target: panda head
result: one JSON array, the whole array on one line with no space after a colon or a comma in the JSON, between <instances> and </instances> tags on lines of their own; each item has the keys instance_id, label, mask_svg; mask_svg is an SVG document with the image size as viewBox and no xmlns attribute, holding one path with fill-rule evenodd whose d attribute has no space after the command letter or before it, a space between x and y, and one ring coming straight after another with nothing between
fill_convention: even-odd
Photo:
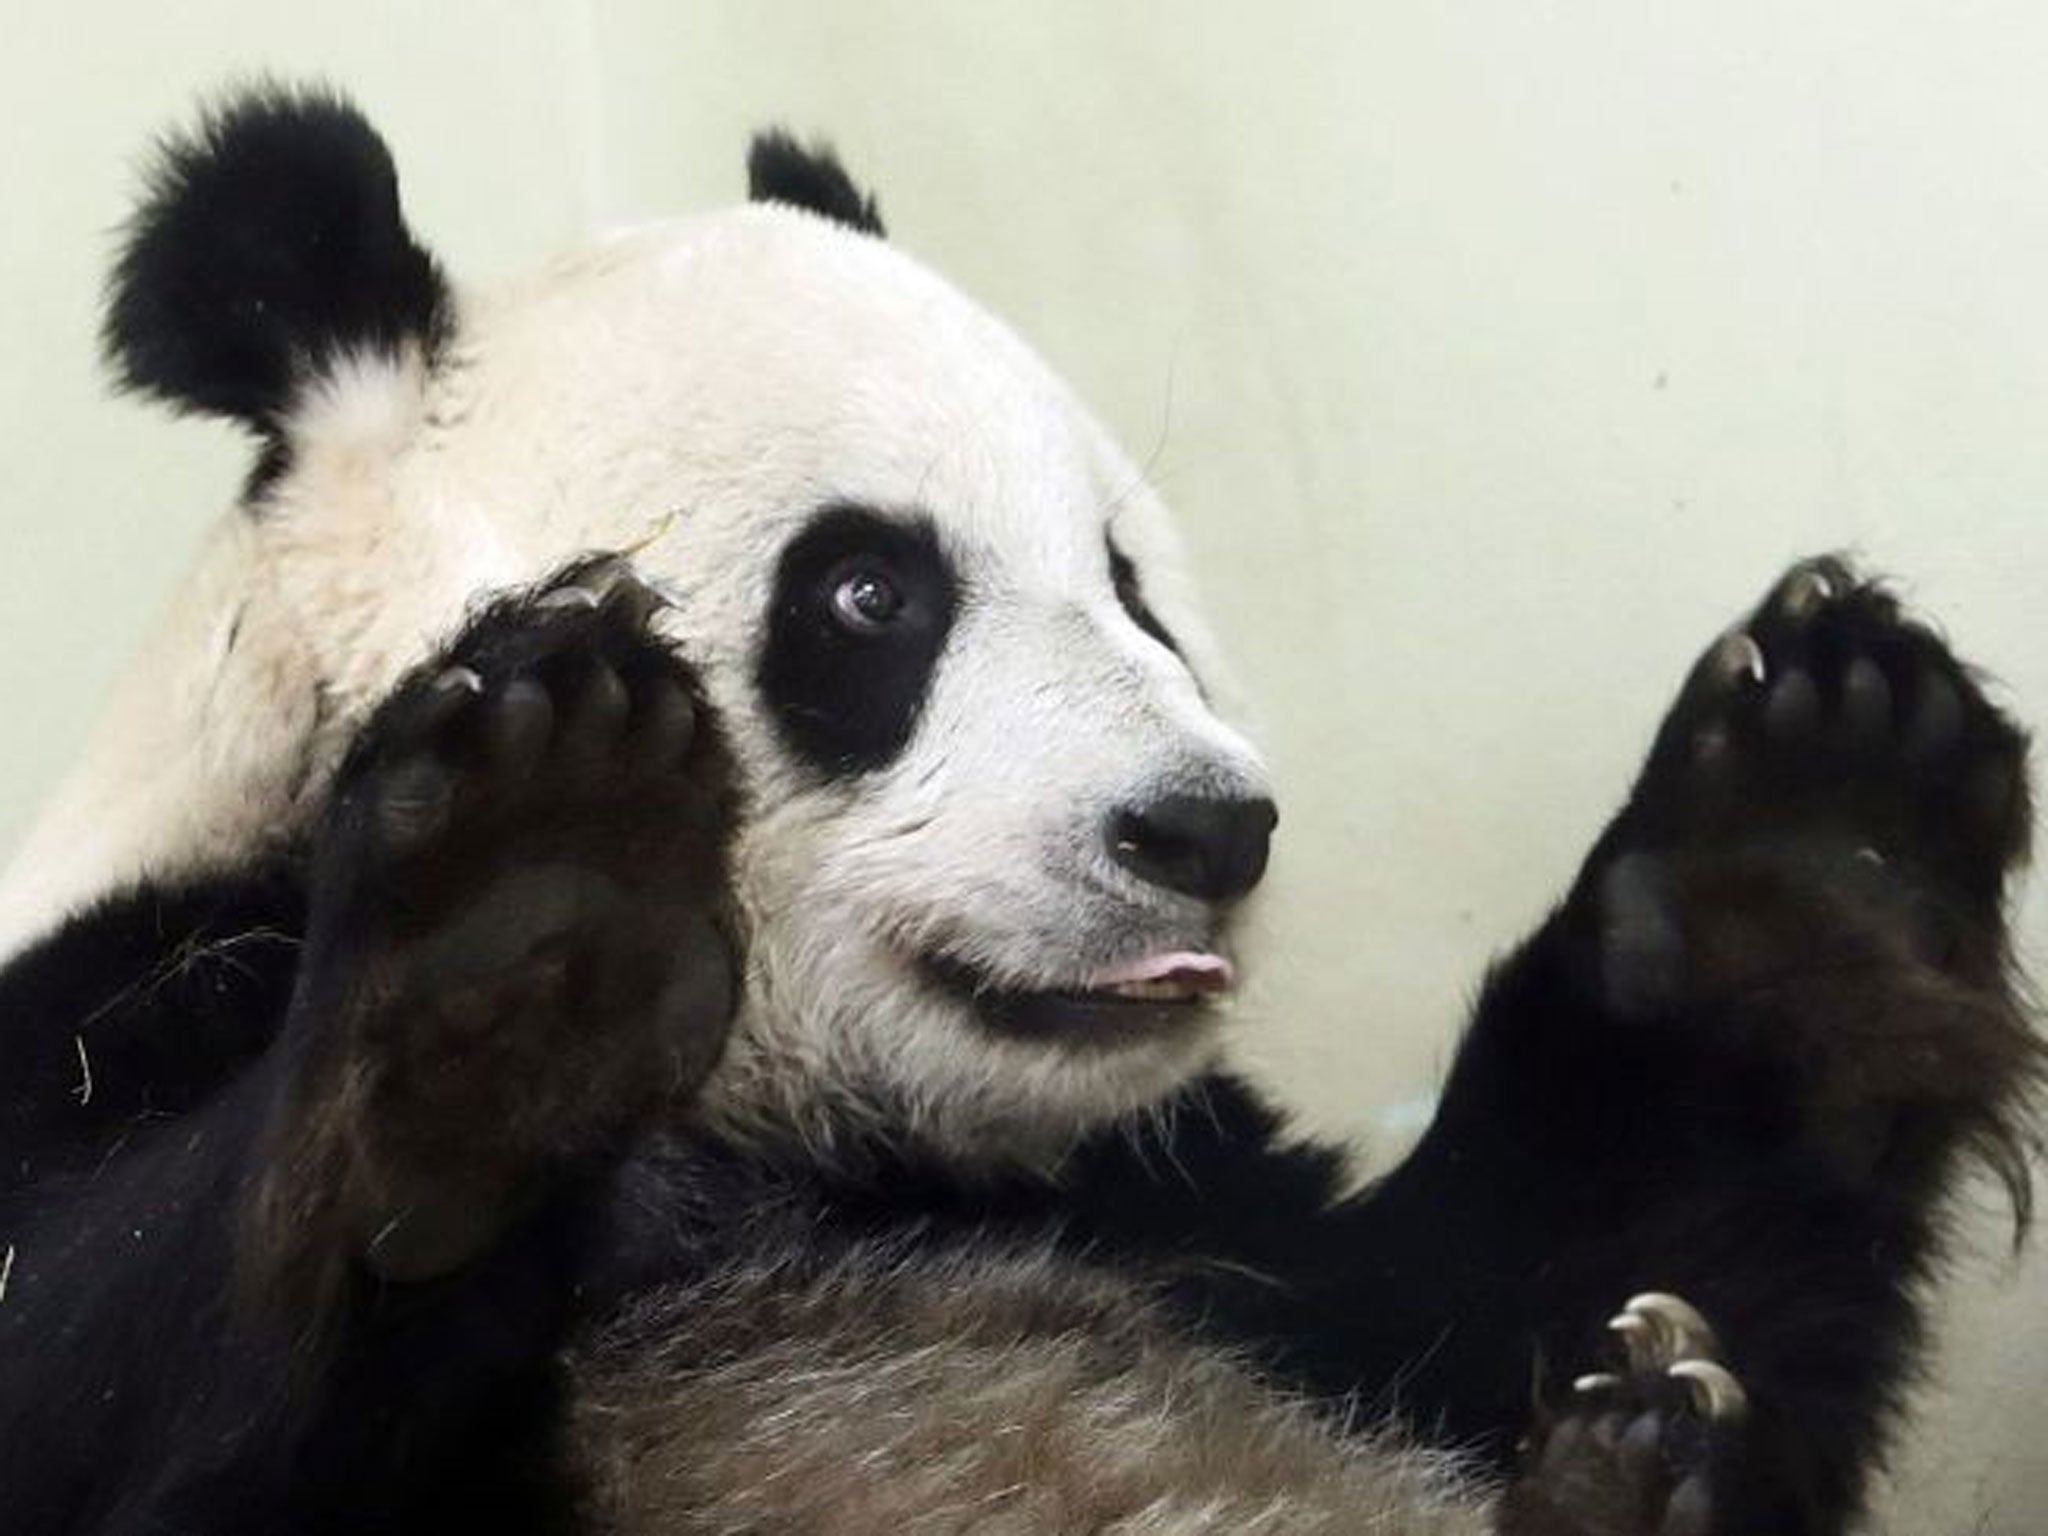
<instances>
[{"instance_id":1,"label":"panda head","mask_svg":"<svg viewBox=\"0 0 2048 1536\"><path fill-rule=\"evenodd\" d=\"M754 145L749 206L627 231L496 293L456 291L403 224L388 150L352 108L323 93L264 89L223 104L193 136L168 144L116 275L106 335L128 386L248 426L261 451L234 533L234 701L207 728L261 738L275 757L319 760L480 593L533 578L587 549L624 549L673 599L672 630L724 719L746 786L735 864L751 944L745 1005L709 1105L732 1132L819 1147L892 1137L970 1157L1038 1157L1102 1119L1157 1102L1213 1058L1217 996L1230 988L1232 919L1263 871L1274 812L1261 759L1210 704L1216 676L1162 504L1071 393L1012 332L885 240L876 208L829 155L771 135ZM290 687L323 701L314 725L282 728L265 690Z\"/></svg>"}]
</instances>

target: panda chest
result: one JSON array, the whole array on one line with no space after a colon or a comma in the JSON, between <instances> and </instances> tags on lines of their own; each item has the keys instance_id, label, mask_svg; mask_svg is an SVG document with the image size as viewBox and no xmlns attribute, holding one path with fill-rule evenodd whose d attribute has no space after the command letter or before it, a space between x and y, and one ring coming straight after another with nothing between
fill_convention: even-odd
<instances>
[{"instance_id":1,"label":"panda chest","mask_svg":"<svg viewBox=\"0 0 2048 1536\"><path fill-rule=\"evenodd\" d=\"M1442 1482L1442 1461L1386 1438L1348 1433L1267 1387L1237 1360L1188 1336L1127 1277L1089 1267L1044 1246L877 1246L856 1248L821 1266L812 1256L758 1251L636 1298L574 1350L569 1451L594 1529L630 1536L771 1532L787 1536L904 1536L904 1532L1014 1533L1353 1530L1379 1510L1401 1509L1417 1535L1463 1536L1483 1530L1478 1499Z\"/></svg>"}]
</instances>

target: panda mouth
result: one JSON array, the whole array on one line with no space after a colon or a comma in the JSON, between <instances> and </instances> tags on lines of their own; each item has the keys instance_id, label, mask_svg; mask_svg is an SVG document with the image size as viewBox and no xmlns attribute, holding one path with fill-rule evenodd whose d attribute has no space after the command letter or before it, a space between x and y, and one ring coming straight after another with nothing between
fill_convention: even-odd
<instances>
[{"instance_id":1,"label":"panda mouth","mask_svg":"<svg viewBox=\"0 0 2048 1536\"><path fill-rule=\"evenodd\" d=\"M1182 1028L1213 1013L1213 1003L1233 989L1236 975L1229 961L1209 951L1176 950L1159 952L1102 969L1067 987L1024 989L1007 986L969 964L949 956L929 956L925 967L947 990L963 998L981 1022L1005 1034L1034 1039L1078 1040L1111 1044Z\"/></svg>"}]
</instances>

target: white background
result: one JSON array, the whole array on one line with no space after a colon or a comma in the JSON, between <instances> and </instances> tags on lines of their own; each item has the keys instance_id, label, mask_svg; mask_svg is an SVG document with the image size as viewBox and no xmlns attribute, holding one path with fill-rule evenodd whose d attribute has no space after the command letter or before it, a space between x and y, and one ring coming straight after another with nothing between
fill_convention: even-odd
<instances>
[{"instance_id":1,"label":"white background","mask_svg":"<svg viewBox=\"0 0 2048 1536\"><path fill-rule=\"evenodd\" d=\"M1474 0L1470 3L692 3L9 3L0 8L0 266L11 299L0 332L0 689L10 726L0 757L0 844L19 832L245 464L231 433L106 400L93 362L97 288L147 135L235 73L323 74L357 95L397 148L413 223L464 279L513 273L596 229L736 196L746 133L771 120L830 133L881 198L896 237L1017 323L1103 412L1177 502L1284 788L1264 972L1246 1011L1245 1044L1313 1123L1390 1156L1420 1113L1481 967L1563 888L1690 655L1795 555L1848 545L1901 579L2034 722L2048 715L2048 11L2028 0ZM1886 1530L2033 1536L2047 1501L2048 1265L2012 1266L1988 1208L1953 1298L1938 1384L1915 1423ZM2039 952L2048 908L2038 890L2021 922Z\"/></svg>"}]
</instances>

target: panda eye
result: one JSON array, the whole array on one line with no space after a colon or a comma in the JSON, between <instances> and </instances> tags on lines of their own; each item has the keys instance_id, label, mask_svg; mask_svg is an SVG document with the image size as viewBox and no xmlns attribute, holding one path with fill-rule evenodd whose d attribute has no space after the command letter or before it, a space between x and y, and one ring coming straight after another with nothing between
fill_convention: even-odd
<instances>
[{"instance_id":1,"label":"panda eye","mask_svg":"<svg viewBox=\"0 0 2048 1536\"><path fill-rule=\"evenodd\" d=\"M876 569L864 566L851 569L839 574L831 589L831 606L834 617L842 627L853 633L871 635L884 630L900 616L905 601L893 581Z\"/></svg>"},{"instance_id":2,"label":"panda eye","mask_svg":"<svg viewBox=\"0 0 2048 1536\"><path fill-rule=\"evenodd\" d=\"M888 513L841 502L818 509L783 549L768 596L762 640L755 667L755 685L795 759L834 782L883 769L903 751L914 731L961 597L960 582L928 515L913 510Z\"/></svg>"},{"instance_id":3,"label":"panda eye","mask_svg":"<svg viewBox=\"0 0 2048 1536\"><path fill-rule=\"evenodd\" d=\"M1178 644L1146 602L1136 568L1130 558L1109 539L1106 543L1109 573L1114 594L1119 604L1137 627L1177 656L1181 654Z\"/></svg>"}]
</instances>

